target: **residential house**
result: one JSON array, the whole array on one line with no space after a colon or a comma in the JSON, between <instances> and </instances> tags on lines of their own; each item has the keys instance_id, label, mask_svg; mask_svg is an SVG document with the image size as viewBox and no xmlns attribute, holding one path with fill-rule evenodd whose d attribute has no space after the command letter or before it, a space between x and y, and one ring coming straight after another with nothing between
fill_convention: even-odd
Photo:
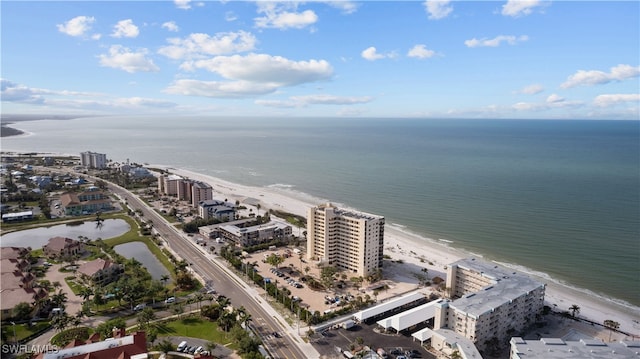
<instances>
[{"instance_id":1,"label":"residential house","mask_svg":"<svg viewBox=\"0 0 640 359\"><path fill-rule=\"evenodd\" d=\"M50 258L67 258L79 255L84 251L84 244L80 241L68 238L58 236L56 237L50 238L47 244L43 246L44 254Z\"/></svg>"},{"instance_id":2,"label":"residential house","mask_svg":"<svg viewBox=\"0 0 640 359\"><path fill-rule=\"evenodd\" d=\"M107 259L107 260L99 258L80 265L77 272L83 279L97 285L104 285L118 279L118 278L124 271L124 266Z\"/></svg>"}]
</instances>

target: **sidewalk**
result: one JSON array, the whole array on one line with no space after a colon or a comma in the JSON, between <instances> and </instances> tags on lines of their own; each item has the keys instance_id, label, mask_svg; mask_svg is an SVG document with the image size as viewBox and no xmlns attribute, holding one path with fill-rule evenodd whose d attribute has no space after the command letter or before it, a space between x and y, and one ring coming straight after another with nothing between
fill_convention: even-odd
<instances>
[{"instance_id":1,"label":"sidewalk","mask_svg":"<svg viewBox=\"0 0 640 359\"><path fill-rule=\"evenodd\" d=\"M298 328L293 326L286 325L287 321L283 316L264 300L265 291L261 288L259 290L247 283L244 279L239 277L234 271L227 267L226 262L221 262L218 256L212 254L203 247L191 241L181 233L184 238L201 252L222 271L224 272L242 286L242 289L250 295L254 301L267 311L271 316L277 318L278 322L285 327L284 329L297 344L300 350L304 352L306 358L313 359L320 358L320 354L310 343L306 342L298 333ZM308 328L302 326L299 333L305 333ZM196 273L193 273L203 282L205 281Z\"/></svg>"}]
</instances>

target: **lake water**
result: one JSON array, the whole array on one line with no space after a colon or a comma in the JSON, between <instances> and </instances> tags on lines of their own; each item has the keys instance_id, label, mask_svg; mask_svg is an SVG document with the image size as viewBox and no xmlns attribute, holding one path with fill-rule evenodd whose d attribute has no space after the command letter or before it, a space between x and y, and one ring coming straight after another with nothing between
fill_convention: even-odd
<instances>
[{"instance_id":1,"label":"lake water","mask_svg":"<svg viewBox=\"0 0 640 359\"><path fill-rule=\"evenodd\" d=\"M48 241L51 238L59 236L74 239L78 239L79 236L86 237L90 240L111 238L119 236L129 231L130 227L126 221L121 219L107 219L102 222L102 226L97 226L96 222L91 220L87 221L80 225L56 225L48 227L43 227L13 232L0 236L0 247L9 247L13 246L20 247L30 247L34 249L42 248Z\"/></svg>"},{"instance_id":2,"label":"lake water","mask_svg":"<svg viewBox=\"0 0 640 359\"><path fill-rule=\"evenodd\" d=\"M117 253L127 258L127 259L134 258L141 263L151 275L154 280L160 280L163 275L169 275L169 272L148 248L144 242L135 241L115 246L114 249Z\"/></svg>"}]
</instances>

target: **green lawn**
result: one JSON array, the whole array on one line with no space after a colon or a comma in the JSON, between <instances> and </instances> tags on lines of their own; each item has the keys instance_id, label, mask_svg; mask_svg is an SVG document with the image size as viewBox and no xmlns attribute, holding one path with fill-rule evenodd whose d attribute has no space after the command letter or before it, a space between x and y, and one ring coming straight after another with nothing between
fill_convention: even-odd
<instances>
[{"instance_id":1,"label":"green lawn","mask_svg":"<svg viewBox=\"0 0 640 359\"><path fill-rule=\"evenodd\" d=\"M236 343L231 343L232 341L230 334L218 329L218 325L214 322L209 321L198 317L186 317L182 319L163 322L157 324L159 336L183 336L203 339L214 342L218 344L225 345L229 344L228 347L235 350L237 349Z\"/></svg>"},{"instance_id":2,"label":"green lawn","mask_svg":"<svg viewBox=\"0 0 640 359\"><path fill-rule=\"evenodd\" d=\"M43 329L49 326L49 321L44 321L42 322L36 322L33 326L29 327L28 323L26 324L15 324L15 333L19 341L33 334L38 332ZM8 341L13 341L14 331L13 333L14 326L9 323L2 324L2 330L5 334Z\"/></svg>"}]
</instances>

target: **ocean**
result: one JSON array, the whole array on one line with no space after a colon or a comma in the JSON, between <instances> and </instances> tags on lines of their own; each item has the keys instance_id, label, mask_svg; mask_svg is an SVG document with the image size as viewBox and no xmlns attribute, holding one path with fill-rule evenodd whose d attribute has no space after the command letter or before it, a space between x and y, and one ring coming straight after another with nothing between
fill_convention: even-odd
<instances>
[{"instance_id":1,"label":"ocean","mask_svg":"<svg viewBox=\"0 0 640 359\"><path fill-rule=\"evenodd\" d=\"M33 133L27 136L2 138L2 151L69 153L76 155L87 150L105 153L112 161L162 164L194 171L245 185L274 187L296 196L311 196L319 202L330 201L386 217L387 224L421 236L426 244L435 241L526 271L531 272L580 290L629 306L640 306L640 132L639 121L547 120L482 120L295 118L175 117L128 116L20 122L13 126Z\"/></svg>"}]
</instances>

